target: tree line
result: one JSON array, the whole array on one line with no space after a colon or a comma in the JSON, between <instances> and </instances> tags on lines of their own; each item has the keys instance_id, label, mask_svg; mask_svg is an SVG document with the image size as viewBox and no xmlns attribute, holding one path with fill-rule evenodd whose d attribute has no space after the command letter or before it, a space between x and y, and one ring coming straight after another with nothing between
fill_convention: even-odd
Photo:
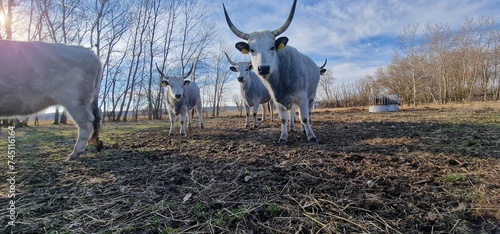
<instances>
[{"instance_id":1,"label":"tree line","mask_svg":"<svg viewBox=\"0 0 500 234\"><path fill-rule=\"evenodd\" d=\"M379 67L374 74L369 75L353 83L336 84L332 73L325 74L321 79L319 88L323 98L320 102L323 106L335 107L342 106L367 106L370 95L385 94L398 94L401 103L415 106L421 103L434 103L445 104L451 102L491 101L500 101L500 25L495 21L495 17L488 17L484 16L477 18L467 18L461 26L454 28L445 23L420 25L407 25L396 38L392 60L387 66Z\"/></svg>"}]
</instances>

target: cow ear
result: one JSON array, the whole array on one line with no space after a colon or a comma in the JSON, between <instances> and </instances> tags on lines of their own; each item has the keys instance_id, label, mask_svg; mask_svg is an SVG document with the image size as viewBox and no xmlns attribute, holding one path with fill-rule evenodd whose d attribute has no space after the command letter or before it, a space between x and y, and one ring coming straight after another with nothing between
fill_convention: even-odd
<instances>
[{"instance_id":1,"label":"cow ear","mask_svg":"<svg viewBox=\"0 0 500 234\"><path fill-rule=\"evenodd\" d=\"M248 54L250 49L249 50L249 45L247 43L243 42L239 42L235 44L235 47L243 54Z\"/></svg>"},{"instance_id":2,"label":"cow ear","mask_svg":"<svg viewBox=\"0 0 500 234\"><path fill-rule=\"evenodd\" d=\"M277 50L281 50L285 48L286 44L287 44L289 39L286 37L281 37L277 39L276 38L275 44L275 48L277 48Z\"/></svg>"},{"instance_id":3,"label":"cow ear","mask_svg":"<svg viewBox=\"0 0 500 234\"><path fill-rule=\"evenodd\" d=\"M189 86L190 82L190 80L184 80L184 86Z\"/></svg>"},{"instance_id":4,"label":"cow ear","mask_svg":"<svg viewBox=\"0 0 500 234\"><path fill-rule=\"evenodd\" d=\"M162 80L161 82L162 86L168 86L169 84L167 80Z\"/></svg>"},{"instance_id":5,"label":"cow ear","mask_svg":"<svg viewBox=\"0 0 500 234\"><path fill-rule=\"evenodd\" d=\"M237 68L233 66L231 66L230 69L231 71L236 72L237 72Z\"/></svg>"},{"instance_id":6,"label":"cow ear","mask_svg":"<svg viewBox=\"0 0 500 234\"><path fill-rule=\"evenodd\" d=\"M321 69L320 71L320 75L324 75L326 73L326 69Z\"/></svg>"}]
</instances>

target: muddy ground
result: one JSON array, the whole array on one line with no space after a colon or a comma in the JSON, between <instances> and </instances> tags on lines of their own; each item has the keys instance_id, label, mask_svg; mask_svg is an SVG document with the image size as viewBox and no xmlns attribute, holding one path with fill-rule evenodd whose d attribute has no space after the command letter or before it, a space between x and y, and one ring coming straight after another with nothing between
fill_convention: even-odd
<instances>
[{"instance_id":1,"label":"muddy ground","mask_svg":"<svg viewBox=\"0 0 500 234\"><path fill-rule=\"evenodd\" d=\"M258 129L244 128L244 119L238 115L205 119L206 129L200 130L197 125L188 131L188 137L168 136L168 125L165 120L121 123L104 123L102 133L105 149L99 152L90 146L78 161L64 162L72 148L76 134L74 126L45 126L16 129L16 198L8 198L8 174L3 172L0 183L1 205L0 232L20 233L289 233L500 233L500 104L495 103L490 106L474 106L404 108L398 113L368 113L367 108L318 110L313 113L313 129L321 143L310 143L302 132L291 132L287 147L277 146L280 129L278 121L261 123ZM8 206L11 201L15 201L16 226L9 225ZM1 129L0 137L7 138L6 129Z\"/></svg>"}]
</instances>

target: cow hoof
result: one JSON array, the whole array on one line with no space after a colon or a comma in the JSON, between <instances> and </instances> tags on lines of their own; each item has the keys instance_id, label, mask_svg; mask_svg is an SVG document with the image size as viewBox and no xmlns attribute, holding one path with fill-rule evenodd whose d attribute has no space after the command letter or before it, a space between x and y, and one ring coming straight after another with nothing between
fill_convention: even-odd
<instances>
[{"instance_id":1,"label":"cow hoof","mask_svg":"<svg viewBox=\"0 0 500 234\"><path fill-rule=\"evenodd\" d=\"M313 143L319 144L319 140L315 137L309 139L310 142L315 142Z\"/></svg>"},{"instance_id":2,"label":"cow hoof","mask_svg":"<svg viewBox=\"0 0 500 234\"><path fill-rule=\"evenodd\" d=\"M285 146L287 144L287 140L279 139L278 144L281 146Z\"/></svg>"},{"instance_id":3,"label":"cow hoof","mask_svg":"<svg viewBox=\"0 0 500 234\"><path fill-rule=\"evenodd\" d=\"M258 126L256 125L254 125L254 129L258 129Z\"/></svg>"},{"instance_id":4,"label":"cow hoof","mask_svg":"<svg viewBox=\"0 0 500 234\"><path fill-rule=\"evenodd\" d=\"M104 145L102 141L100 140L98 140L95 145L97 151L101 151L104 147Z\"/></svg>"},{"instance_id":5,"label":"cow hoof","mask_svg":"<svg viewBox=\"0 0 500 234\"><path fill-rule=\"evenodd\" d=\"M249 125L245 125L245 128L249 128Z\"/></svg>"},{"instance_id":6,"label":"cow hoof","mask_svg":"<svg viewBox=\"0 0 500 234\"><path fill-rule=\"evenodd\" d=\"M69 156L66 160L66 161L70 161L75 160L79 158L79 155L74 153L70 155Z\"/></svg>"}]
</instances>

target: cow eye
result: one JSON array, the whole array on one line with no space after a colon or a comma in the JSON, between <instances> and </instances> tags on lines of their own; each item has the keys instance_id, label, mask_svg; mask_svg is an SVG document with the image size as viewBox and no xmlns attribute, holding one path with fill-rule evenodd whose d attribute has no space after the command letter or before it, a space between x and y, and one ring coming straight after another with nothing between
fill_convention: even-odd
<instances>
[{"instance_id":1,"label":"cow eye","mask_svg":"<svg viewBox=\"0 0 500 234\"><path fill-rule=\"evenodd\" d=\"M271 51L275 50L275 47L273 45L270 49Z\"/></svg>"},{"instance_id":2,"label":"cow eye","mask_svg":"<svg viewBox=\"0 0 500 234\"><path fill-rule=\"evenodd\" d=\"M256 51L254 49L250 49L250 52L253 53Z\"/></svg>"},{"instance_id":3,"label":"cow eye","mask_svg":"<svg viewBox=\"0 0 500 234\"><path fill-rule=\"evenodd\" d=\"M250 64L248 68L250 70L254 69L252 68L254 67Z\"/></svg>"}]
</instances>

